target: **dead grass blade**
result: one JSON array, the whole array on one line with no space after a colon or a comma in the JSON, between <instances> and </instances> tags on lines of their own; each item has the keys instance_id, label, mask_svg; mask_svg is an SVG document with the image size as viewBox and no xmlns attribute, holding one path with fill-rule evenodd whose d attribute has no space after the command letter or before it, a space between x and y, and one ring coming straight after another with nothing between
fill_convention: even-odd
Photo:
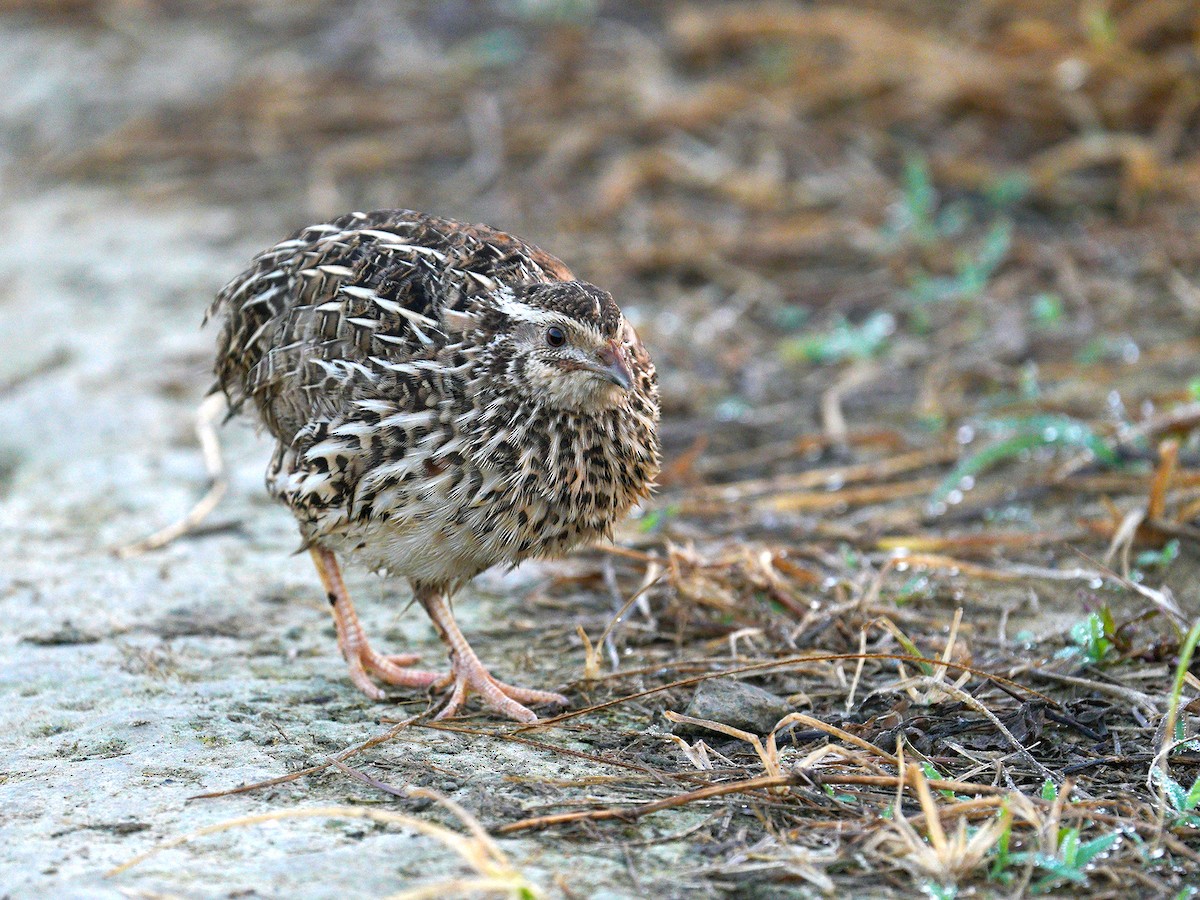
<instances>
[{"instance_id":1,"label":"dead grass blade","mask_svg":"<svg viewBox=\"0 0 1200 900\"><path fill-rule=\"evenodd\" d=\"M1167 805L1162 782L1155 786L1154 779L1155 770L1160 770L1169 778L1169 755L1172 749L1180 743L1176 736L1176 725L1182 700L1182 692L1197 645L1200 644L1200 618L1193 624L1180 646L1176 670L1161 731L1161 741L1147 774L1147 788L1152 791L1157 791L1159 795L1160 810L1165 811Z\"/></svg>"},{"instance_id":2,"label":"dead grass blade","mask_svg":"<svg viewBox=\"0 0 1200 900\"><path fill-rule=\"evenodd\" d=\"M688 492L688 498L697 500L710 499L732 502L742 501L765 495L821 489L835 495L843 486L864 482L881 482L891 478L953 461L959 452L953 446L904 452L875 461L850 465L815 469L792 475L784 475L771 478L757 478L697 488Z\"/></svg>"},{"instance_id":3,"label":"dead grass blade","mask_svg":"<svg viewBox=\"0 0 1200 900\"><path fill-rule=\"evenodd\" d=\"M204 399L197 410L195 428L201 446L205 467L210 480L210 485L205 494L183 518L142 539L116 548L113 552L120 558L128 558L164 547L198 527L219 504L227 491L229 484L215 423L228 406L224 394L211 394Z\"/></svg>"},{"instance_id":4,"label":"dead grass blade","mask_svg":"<svg viewBox=\"0 0 1200 900\"><path fill-rule=\"evenodd\" d=\"M390 740L403 730L418 720L419 716L413 716L395 723L392 728L385 732L344 750L322 763L275 778L233 788L194 795L187 800L211 799L254 791L263 788L295 781L303 777L321 772L331 766L335 766L363 751L382 744Z\"/></svg>"},{"instance_id":5,"label":"dead grass blade","mask_svg":"<svg viewBox=\"0 0 1200 900\"><path fill-rule=\"evenodd\" d=\"M584 682L595 681L600 675L599 651L605 644L613 630L633 604L661 580L667 574L657 562L653 562L648 565L642 586L629 597L609 621L597 642L593 645L580 625L577 630L583 642L585 651Z\"/></svg>"},{"instance_id":6,"label":"dead grass blade","mask_svg":"<svg viewBox=\"0 0 1200 900\"><path fill-rule=\"evenodd\" d=\"M497 829L497 834L509 834L521 831L543 828L580 821L599 821L613 819L632 821L655 812L734 793L746 793L764 789L784 787L798 783L797 776L789 775L759 777L710 786L633 807L583 811L535 817L506 824Z\"/></svg>"},{"instance_id":7,"label":"dead grass blade","mask_svg":"<svg viewBox=\"0 0 1200 900\"><path fill-rule=\"evenodd\" d=\"M867 850L905 868L921 879L945 886L954 885L976 873L984 864L987 857L1009 825L1004 819L994 817L972 833L967 830L968 814L956 814L958 825L949 836L942 824L943 812L934 799L929 780L918 765L903 762L902 754L896 762L904 777L898 779L892 817L883 831L868 843ZM915 795L920 805L927 841L901 813L903 791L906 785ZM951 809L969 804L953 804Z\"/></svg>"},{"instance_id":8,"label":"dead grass blade","mask_svg":"<svg viewBox=\"0 0 1200 900\"><path fill-rule=\"evenodd\" d=\"M680 723L709 729L749 743L754 749L768 777L780 777L782 773L777 746L774 740L774 730L770 736L765 747L758 735L738 729L722 723L688 716L668 710L663 713L664 717L674 723Z\"/></svg>"},{"instance_id":9,"label":"dead grass blade","mask_svg":"<svg viewBox=\"0 0 1200 900\"><path fill-rule=\"evenodd\" d=\"M212 834L274 821L305 818L357 818L409 829L434 839L460 857L464 863L476 871L480 877L469 879L452 879L392 895L397 898L437 897L466 885L474 893L501 893L514 898L541 896L540 892L521 874L514 869L499 847L472 816L448 798L428 789L408 788L409 796L432 799L449 809L468 829L469 834L465 835L409 815L359 807L338 806L285 810L238 818L208 826L164 842L106 873L106 877L115 877L158 853Z\"/></svg>"}]
</instances>

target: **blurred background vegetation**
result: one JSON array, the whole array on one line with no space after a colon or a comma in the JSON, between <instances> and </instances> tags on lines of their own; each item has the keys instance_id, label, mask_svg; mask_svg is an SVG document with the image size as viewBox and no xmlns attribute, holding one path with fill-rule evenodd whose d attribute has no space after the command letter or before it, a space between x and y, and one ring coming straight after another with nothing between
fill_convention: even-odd
<instances>
[{"instance_id":1,"label":"blurred background vegetation","mask_svg":"<svg viewBox=\"0 0 1200 900\"><path fill-rule=\"evenodd\" d=\"M1037 392L1041 405L1093 416L1074 376L1109 382L1146 353L1174 356L1180 375L1128 398L1138 404L1187 391L1193 371L1184 339L1200 317L1196 234L1200 154L1197 4L1180 0L1053 2L665 3L586 0L496 0L492 2L163 2L0 0L0 15L70 34L53 52L73 54L69 64L48 58L36 32L10 32L6 142L16 171L44 184L109 184L142 202L216 204L236 211L237 229L267 238L352 208L405 206L506 228L544 245L585 277L609 288L643 325L661 365L670 421L718 419L789 436L821 427L814 398L853 370L845 395L854 425L892 421L933 430L961 419L999 391ZM208 287L215 290L242 262L233 258ZM747 439L737 428L723 430L735 448Z\"/></svg>"}]
</instances>

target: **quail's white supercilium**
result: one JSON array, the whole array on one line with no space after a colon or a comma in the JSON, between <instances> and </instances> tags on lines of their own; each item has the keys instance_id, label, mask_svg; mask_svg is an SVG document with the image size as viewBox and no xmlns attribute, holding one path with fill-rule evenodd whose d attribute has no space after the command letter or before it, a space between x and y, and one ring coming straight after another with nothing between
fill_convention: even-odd
<instances>
[{"instance_id":1,"label":"quail's white supercilium","mask_svg":"<svg viewBox=\"0 0 1200 900\"><path fill-rule=\"evenodd\" d=\"M352 214L307 228L259 255L248 269L222 290L209 313L223 318L215 374L233 412L249 405L278 444L267 474L267 488L293 511L332 605L339 643L354 683L371 698L383 698L377 682L449 693L438 717L454 714L472 692L498 712L523 722L536 720L527 704L565 704L560 694L511 686L493 678L465 639L448 604L454 591L489 566L563 554L573 546L603 536L648 491L659 467L657 386L650 357L608 293L575 277L561 261L509 234L404 210ZM369 646L341 577L338 555L405 578L450 650L449 674L412 669L415 656L385 656Z\"/></svg>"}]
</instances>

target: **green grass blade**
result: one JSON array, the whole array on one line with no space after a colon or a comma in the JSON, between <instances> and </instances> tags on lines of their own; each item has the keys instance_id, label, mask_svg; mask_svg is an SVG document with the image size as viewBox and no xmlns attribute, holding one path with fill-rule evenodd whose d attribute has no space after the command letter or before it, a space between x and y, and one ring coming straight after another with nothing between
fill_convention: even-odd
<instances>
[{"instance_id":1,"label":"green grass blade","mask_svg":"<svg viewBox=\"0 0 1200 900\"><path fill-rule=\"evenodd\" d=\"M1090 840L1079 845L1075 853L1075 863L1078 868L1084 868L1090 864L1093 859L1106 852L1114 846L1121 836L1120 830L1112 833Z\"/></svg>"}]
</instances>

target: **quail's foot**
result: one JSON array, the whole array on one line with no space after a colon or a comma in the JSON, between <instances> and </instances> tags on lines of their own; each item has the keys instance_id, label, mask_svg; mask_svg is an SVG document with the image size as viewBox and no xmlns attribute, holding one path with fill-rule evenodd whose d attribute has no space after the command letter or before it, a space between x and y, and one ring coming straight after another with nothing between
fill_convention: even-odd
<instances>
[{"instance_id":1,"label":"quail's foot","mask_svg":"<svg viewBox=\"0 0 1200 900\"><path fill-rule=\"evenodd\" d=\"M348 665L350 677L355 686L374 701L384 699L385 693L372 681L372 675L386 683L406 687L427 688L446 677L442 673L409 669L419 658L418 654L386 655L378 653L370 646L343 581L336 558L332 552L320 547L314 547L310 550L331 605L339 648Z\"/></svg>"},{"instance_id":2,"label":"quail's foot","mask_svg":"<svg viewBox=\"0 0 1200 900\"><path fill-rule=\"evenodd\" d=\"M493 710L519 722L528 723L537 721L537 715L525 705L551 704L560 706L568 704L568 698L557 693L519 687L500 681L490 674L473 652L466 657L453 656L451 673L435 686L438 690L453 685L449 698L435 718L439 720L456 715L469 693L476 693Z\"/></svg>"},{"instance_id":3,"label":"quail's foot","mask_svg":"<svg viewBox=\"0 0 1200 900\"><path fill-rule=\"evenodd\" d=\"M569 701L565 696L552 692L522 688L504 683L494 678L480 660L462 633L444 595L437 588L419 587L416 591L416 597L425 608L442 639L450 649L451 673L435 687L441 688L452 687L446 704L435 718L440 719L455 715L470 692L480 695L488 706L509 718L526 723L537 721L537 715L524 704L547 704L566 705Z\"/></svg>"},{"instance_id":4,"label":"quail's foot","mask_svg":"<svg viewBox=\"0 0 1200 900\"><path fill-rule=\"evenodd\" d=\"M339 641L339 646L347 662L351 680L358 689L373 700L383 700L387 694L374 683L373 678L388 684L406 687L427 688L446 679L445 673L412 669L408 668L420 658L416 654L394 655L379 654L363 639L352 641Z\"/></svg>"}]
</instances>

